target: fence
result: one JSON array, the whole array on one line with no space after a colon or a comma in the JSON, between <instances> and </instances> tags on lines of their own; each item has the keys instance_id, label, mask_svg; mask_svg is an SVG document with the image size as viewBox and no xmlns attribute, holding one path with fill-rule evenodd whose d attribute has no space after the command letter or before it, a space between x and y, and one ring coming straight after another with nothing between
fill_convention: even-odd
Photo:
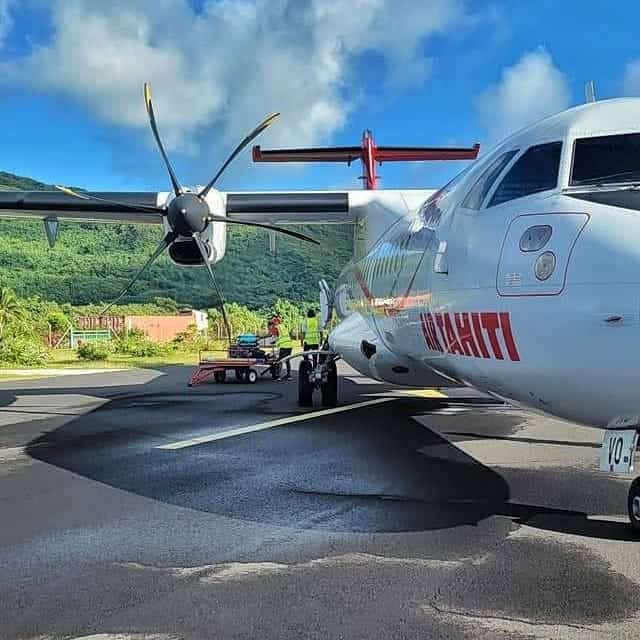
<instances>
[{"instance_id":1,"label":"fence","mask_svg":"<svg viewBox=\"0 0 640 640\"><path fill-rule=\"evenodd\" d=\"M70 336L71 348L76 348L84 343L91 342L109 341L112 337L112 333L110 329L79 330L71 329Z\"/></svg>"}]
</instances>

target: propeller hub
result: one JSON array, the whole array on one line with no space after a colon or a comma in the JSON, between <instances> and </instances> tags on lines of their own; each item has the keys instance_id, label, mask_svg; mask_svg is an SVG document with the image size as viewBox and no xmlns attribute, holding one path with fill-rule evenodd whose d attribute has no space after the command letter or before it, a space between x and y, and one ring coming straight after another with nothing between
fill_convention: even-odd
<instances>
[{"instance_id":1,"label":"propeller hub","mask_svg":"<svg viewBox=\"0 0 640 640\"><path fill-rule=\"evenodd\" d=\"M204 231L208 223L207 218L211 212L206 202L195 193L184 193L177 196L169 203L167 211L167 219L171 229L183 236L190 236L196 233Z\"/></svg>"}]
</instances>

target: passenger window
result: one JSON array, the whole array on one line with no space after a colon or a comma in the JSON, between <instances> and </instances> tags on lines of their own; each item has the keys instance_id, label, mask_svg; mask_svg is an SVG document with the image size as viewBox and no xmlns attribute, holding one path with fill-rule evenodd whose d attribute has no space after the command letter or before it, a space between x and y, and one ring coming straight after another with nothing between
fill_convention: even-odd
<instances>
[{"instance_id":1,"label":"passenger window","mask_svg":"<svg viewBox=\"0 0 640 640\"><path fill-rule=\"evenodd\" d=\"M463 201L462 206L466 208L478 210L496 180L503 170L511 160L518 152L518 150L511 150L497 157L485 170L479 177Z\"/></svg>"},{"instance_id":2,"label":"passenger window","mask_svg":"<svg viewBox=\"0 0 640 640\"><path fill-rule=\"evenodd\" d=\"M373 271L373 261L371 257L367 257L366 261L365 262L365 274L364 278L365 282L370 283L372 279Z\"/></svg>"},{"instance_id":3,"label":"passenger window","mask_svg":"<svg viewBox=\"0 0 640 640\"><path fill-rule=\"evenodd\" d=\"M411 223L402 231L405 235L402 242L402 248L401 259L399 266L391 276L393 280L391 287L391 296L405 296L409 295L410 290L413 285L418 270L422 264L425 253L430 246L435 234L433 230L422 224L417 228Z\"/></svg>"},{"instance_id":4,"label":"passenger window","mask_svg":"<svg viewBox=\"0 0 640 640\"><path fill-rule=\"evenodd\" d=\"M528 149L515 163L496 190L488 206L493 206L521 197L555 188L557 186L562 142L554 142L546 144L534 146Z\"/></svg>"}]
</instances>

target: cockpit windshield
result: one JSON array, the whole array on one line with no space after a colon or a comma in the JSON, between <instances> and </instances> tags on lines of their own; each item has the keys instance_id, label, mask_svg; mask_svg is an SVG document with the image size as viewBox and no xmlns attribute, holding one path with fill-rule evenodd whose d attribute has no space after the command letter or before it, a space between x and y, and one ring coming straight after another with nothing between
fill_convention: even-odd
<instances>
[{"instance_id":1,"label":"cockpit windshield","mask_svg":"<svg viewBox=\"0 0 640 640\"><path fill-rule=\"evenodd\" d=\"M602 136L576 139L574 146L574 153L571 177L569 184L573 186L591 184L598 184L628 182L640 182L640 133Z\"/></svg>"}]
</instances>

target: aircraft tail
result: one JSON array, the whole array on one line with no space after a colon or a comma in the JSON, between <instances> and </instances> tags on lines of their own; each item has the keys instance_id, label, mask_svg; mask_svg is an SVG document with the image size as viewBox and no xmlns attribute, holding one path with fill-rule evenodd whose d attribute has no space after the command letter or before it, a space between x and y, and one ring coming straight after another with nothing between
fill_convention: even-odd
<instances>
[{"instance_id":1,"label":"aircraft tail","mask_svg":"<svg viewBox=\"0 0 640 640\"><path fill-rule=\"evenodd\" d=\"M379 177L376 171L376 165L380 165L384 162L444 161L459 160L474 160L478 155L481 146L477 143L470 147L425 147L377 146L370 131L366 129L363 134L361 146L343 147L309 148L279 149L264 150L259 146L254 146L252 156L254 162L276 162L280 163L295 162L303 163L314 162L346 162L349 166L355 160L361 160L363 168L362 178L365 189L377 189Z\"/></svg>"}]
</instances>

